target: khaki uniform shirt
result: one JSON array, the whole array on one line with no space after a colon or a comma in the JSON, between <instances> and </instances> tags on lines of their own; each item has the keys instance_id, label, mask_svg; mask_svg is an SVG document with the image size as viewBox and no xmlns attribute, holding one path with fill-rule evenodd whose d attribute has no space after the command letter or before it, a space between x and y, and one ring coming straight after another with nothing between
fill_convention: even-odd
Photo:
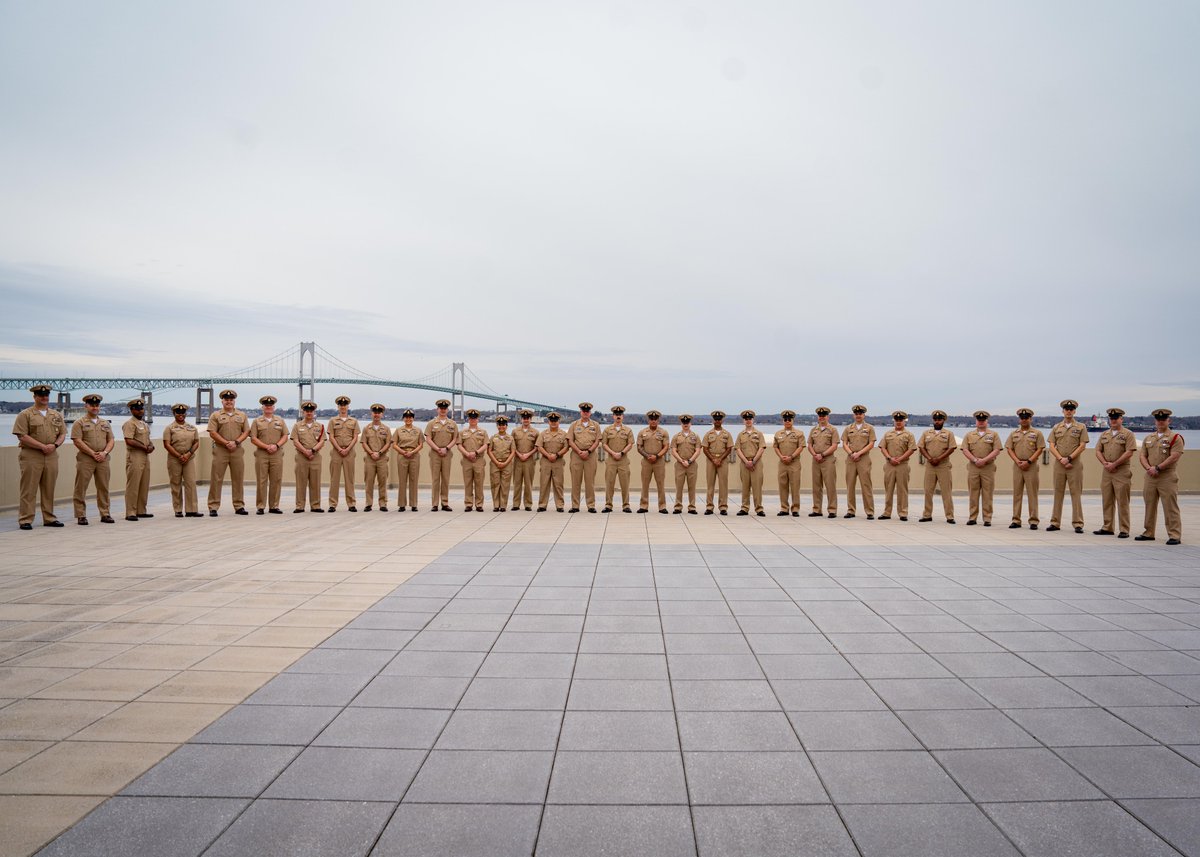
<instances>
[{"instance_id":1,"label":"khaki uniform shirt","mask_svg":"<svg viewBox=\"0 0 1200 857\"><path fill-rule=\"evenodd\" d=\"M667 432L663 427L654 428L646 427L637 434L637 449L645 455L661 456L669 445L669 437Z\"/></svg>"},{"instance_id":2,"label":"khaki uniform shirt","mask_svg":"<svg viewBox=\"0 0 1200 857\"><path fill-rule=\"evenodd\" d=\"M59 436L65 434L65 422L62 416L58 411L48 408L45 417L33 405L19 413L14 423L12 433L18 437L27 435L44 444L51 444L56 442Z\"/></svg>"},{"instance_id":3,"label":"khaki uniform shirt","mask_svg":"<svg viewBox=\"0 0 1200 857\"><path fill-rule=\"evenodd\" d=\"M447 449L457 441L460 433L458 425L452 420L448 418L435 418L426 424L425 435L428 441L439 448Z\"/></svg>"},{"instance_id":4,"label":"khaki uniform shirt","mask_svg":"<svg viewBox=\"0 0 1200 857\"><path fill-rule=\"evenodd\" d=\"M131 417L122 426L123 438L135 440L144 446L150 445L150 427L144 420ZM139 452L144 452L144 450L133 450Z\"/></svg>"},{"instance_id":5,"label":"khaki uniform shirt","mask_svg":"<svg viewBox=\"0 0 1200 857\"><path fill-rule=\"evenodd\" d=\"M886 432L880 446L889 457L897 458L916 447L916 438L908 429L897 430L893 428Z\"/></svg>"},{"instance_id":6,"label":"khaki uniform shirt","mask_svg":"<svg viewBox=\"0 0 1200 857\"><path fill-rule=\"evenodd\" d=\"M512 453L514 444L514 439L512 435L508 433L500 434L498 433L490 438L488 442L488 446L492 454L497 460L502 462Z\"/></svg>"},{"instance_id":7,"label":"khaki uniform shirt","mask_svg":"<svg viewBox=\"0 0 1200 857\"><path fill-rule=\"evenodd\" d=\"M271 417L260 416L251 421L250 432L250 437L256 439L265 444L281 444L290 436L285 421L276 415Z\"/></svg>"},{"instance_id":8,"label":"khaki uniform shirt","mask_svg":"<svg viewBox=\"0 0 1200 857\"><path fill-rule=\"evenodd\" d=\"M308 423L300 419L293 425L290 437L305 449L311 452L324 437L325 431L323 425L315 421Z\"/></svg>"},{"instance_id":9,"label":"khaki uniform shirt","mask_svg":"<svg viewBox=\"0 0 1200 857\"><path fill-rule=\"evenodd\" d=\"M359 423L356 418L349 416L335 416L329 420L327 428L330 437L343 449L347 448L354 440L359 431Z\"/></svg>"},{"instance_id":10,"label":"khaki uniform shirt","mask_svg":"<svg viewBox=\"0 0 1200 857\"><path fill-rule=\"evenodd\" d=\"M228 441L235 441L247 430L249 422L247 415L243 412L235 409L233 412L217 411L210 415L207 430L210 436L218 436Z\"/></svg>"},{"instance_id":11,"label":"khaki uniform shirt","mask_svg":"<svg viewBox=\"0 0 1200 857\"><path fill-rule=\"evenodd\" d=\"M89 415L75 421L72 428L70 437L72 441L81 441L94 452L102 454L110 441L114 437L110 422L102 418L92 419ZM84 454L81 449L79 454Z\"/></svg>"},{"instance_id":12,"label":"khaki uniform shirt","mask_svg":"<svg viewBox=\"0 0 1200 857\"><path fill-rule=\"evenodd\" d=\"M765 445L765 437L762 432L755 428L741 430L737 438L737 448L747 460L752 460Z\"/></svg>"},{"instance_id":13,"label":"khaki uniform shirt","mask_svg":"<svg viewBox=\"0 0 1200 857\"><path fill-rule=\"evenodd\" d=\"M1069 456L1079 447L1085 445L1089 442L1089 436L1086 428L1082 423L1075 421L1069 424L1062 420L1051 429L1050 439L1061 456Z\"/></svg>"},{"instance_id":14,"label":"khaki uniform shirt","mask_svg":"<svg viewBox=\"0 0 1200 857\"><path fill-rule=\"evenodd\" d=\"M527 428L522 425L519 425L511 432L517 451L523 454L527 454L535 449L539 431L531 426Z\"/></svg>"},{"instance_id":15,"label":"khaki uniform shirt","mask_svg":"<svg viewBox=\"0 0 1200 857\"><path fill-rule=\"evenodd\" d=\"M852 452L861 451L876 441L876 433L873 425L864 421L861 425L854 423L845 428L842 432L842 439Z\"/></svg>"},{"instance_id":16,"label":"khaki uniform shirt","mask_svg":"<svg viewBox=\"0 0 1200 857\"><path fill-rule=\"evenodd\" d=\"M1151 466L1159 466L1176 451L1182 451L1184 447L1184 437L1168 429L1166 433L1153 433L1147 436L1143 441L1142 447L1147 459ZM1175 469L1176 465L1171 465L1170 467L1162 468L1162 472L1169 472Z\"/></svg>"},{"instance_id":17,"label":"khaki uniform shirt","mask_svg":"<svg viewBox=\"0 0 1200 857\"><path fill-rule=\"evenodd\" d=\"M702 444L710 456L720 459L733 448L733 438L729 431L723 428L717 429L711 429L704 435Z\"/></svg>"},{"instance_id":18,"label":"khaki uniform shirt","mask_svg":"<svg viewBox=\"0 0 1200 857\"><path fill-rule=\"evenodd\" d=\"M925 431L920 440L919 447L922 451L926 459L933 458L939 458L947 452L957 448L957 440L952 432L944 428L940 430L930 428Z\"/></svg>"},{"instance_id":19,"label":"khaki uniform shirt","mask_svg":"<svg viewBox=\"0 0 1200 857\"><path fill-rule=\"evenodd\" d=\"M837 428L831 425L822 426L818 425L812 428L809 434L809 447L811 452L815 454L829 455L834 453L840 441L840 434Z\"/></svg>"},{"instance_id":20,"label":"khaki uniform shirt","mask_svg":"<svg viewBox=\"0 0 1200 857\"><path fill-rule=\"evenodd\" d=\"M561 430L548 429L539 433L536 442L536 448L543 453L548 452L560 457L556 459L556 462L561 460L561 456L568 448L567 436L566 432Z\"/></svg>"},{"instance_id":21,"label":"khaki uniform shirt","mask_svg":"<svg viewBox=\"0 0 1200 857\"><path fill-rule=\"evenodd\" d=\"M472 428L468 427L461 430L460 439L463 450L470 452L480 452L487 445L488 439L488 434L486 430L480 427Z\"/></svg>"},{"instance_id":22,"label":"khaki uniform shirt","mask_svg":"<svg viewBox=\"0 0 1200 857\"><path fill-rule=\"evenodd\" d=\"M613 452L624 453L634 441L633 430L624 424L618 425L613 424L606 427L602 434L602 440Z\"/></svg>"},{"instance_id":23,"label":"khaki uniform shirt","mask_svg":"<svg viewBox=\"0 0 1200 857\"><path fill-rule=\"evenodd\" d=\"M402 425L396 428L393 437L394 442L399 449L411 452L420 446L422 442L422 430L414 426L406 426Z\"/></svg>"},{"instance_id":24,"label":"khaki uniform shirt","mask_svg":"<svg viewBox=\"0 0 1200 857\"><path fill-rule=\"evenodd\" d=\"M180 454L188 453L198 443L198 428L188 422L178 423L172 421L165 429L162 438L164 445L168 445Z\"/></svg>"},{"instance_id":25,"label":"khaki uniform shirt","mask_svg":"<svg viewBox=\"0 0 1200 857\"><path fill-rule=\"evenodd\" d=\"M783 429L774 435L774 446L777 451L785 455L792 456L805 447L805 438L801 431L794 429Z\"/></svg>"},{"instance_id":26,"label":"khaki uniform shirt","mask_svg":"<svg viewBox=\"0 0 1200 857\"><path fill-rule=\"evenodd\" d=\"M362 431L362 444L368 451L376 453L386 453L391 443L391 430L382 423L377 425L373 422L366 425Z\"/></svg>"},{"instance_id":27,"label":"khaki uniform shirt","mask_svg":"<svg viewBox=\"0 0 1200 857\"><path fill-rule=\"evenodd\" d=\"M681 430L671 439L671 449L676 461L685 460L690 460L699 448L701 440L699 435L694 431L685 431Z\"/></svg>"},{"instance_id":28,"label":"khaki uniform shirt","mask_svg":"<svg viewBox=\"0 0 1200 857\"><path fill-rule=\"evenodd\" d=\"M1034 429L1024 430L1017 427L1008 437L1006 447L1014 453L1020 461L1031 461L1037 457L1046 446L1043 434L1040 430Z\"/></svg>"},{"instance_id":29,"label":"khaki uniform shirt","mask_svg":"<svg viewBox=\"0 0 1200 857\"><path fill-rule=\"evenodd\" d=\"M1137 442L1136 437L1132 431L1123 427L1119 430L1109 429L1102 433L1099 439L1097 448L1105 461L1114 462L1128 451L1137 452ZM1127 460L1120 469L1130 468L1131 460Z\"/></svg>"},{"instance_id":30,"label":"khaki uniform shirt","mask_svg":"<svg viewBox=\"0 0 1200 857\"><path fill-rule=\"evenodd\" d=\"M601 426L594 420L589 420L586 424L580 419L572 423L568 429L568 434L572 442L582 451L589 451L593 445L598 444L601 436Z\"/></svg>"},{"instance_id":31,"label":"khaki uniform shirt","mask_svg":"<svg viewBox=\"0 0 1200 857\"><path fill-rule=\"evenodd\" d=\"M998 433L994 429L989 428L982 432L974 429L965 436L963 445L975 458L983 458L991 454L994 450L1003 449Z\"/></svg>"}]
</instances>

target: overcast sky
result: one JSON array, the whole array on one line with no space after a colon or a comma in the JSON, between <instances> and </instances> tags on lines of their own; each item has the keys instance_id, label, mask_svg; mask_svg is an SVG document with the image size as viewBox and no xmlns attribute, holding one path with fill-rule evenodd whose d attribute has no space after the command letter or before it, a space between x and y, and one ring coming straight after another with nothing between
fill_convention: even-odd
<instances>
[{"instance_id":1,"label":"overcast sky","mask_svg":"<svg viewBox=\"0 0 1200 857\"><path fill-rule=\"evenodd\" d=\"M1158 404L1200 414L1200 3L1182 2L600 2L77 2L0 0L0 374L181 374L250 365L306 339L373 375L414 379L461 360L494 388L537 401L698 411L812 406L1010 411L1026 403L1045 414L1070 395L1089 413L1115 403L1139 414ZM423 403L430 393L363 391L390 404Z\"/></svg>"}]
</instances>

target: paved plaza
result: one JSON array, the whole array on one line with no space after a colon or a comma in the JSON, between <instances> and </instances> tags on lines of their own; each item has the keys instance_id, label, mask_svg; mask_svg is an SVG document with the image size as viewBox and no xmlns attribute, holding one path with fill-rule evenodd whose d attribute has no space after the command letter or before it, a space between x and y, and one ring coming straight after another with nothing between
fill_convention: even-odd
<instances>
[{"instance_id":1,"label":"paved plaza","mask_svg":"<svg viewBox=\"0 0 1200 857\"><path fill-rule=\"evenodd\" d=\"M921 857L1200 855L1200 549L1185 541L1200 534L1200 498L1184 498L1184 546L1096 538L1098 499L1087 498L1088 535L1007 530L1008 499L1000 498L995 528L916 522L637 514L347 513L186 519L171 517L167 492L155 491L150 521L18 532L12 512L0 518L0 857L303 855L402 857L785 855Z\"/></svg>"}]
</instances>

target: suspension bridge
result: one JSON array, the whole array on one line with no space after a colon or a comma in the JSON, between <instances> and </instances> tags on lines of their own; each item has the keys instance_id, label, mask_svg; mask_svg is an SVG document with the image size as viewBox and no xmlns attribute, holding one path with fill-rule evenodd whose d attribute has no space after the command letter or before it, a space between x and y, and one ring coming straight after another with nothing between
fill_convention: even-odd
<instances>
[{"instance_id":1,"label":"suspension bridge","mask_svg":"<svg viewBox=\"0 0 1200 857\"><path fill-rule=\"evenodd\" d=\"M385 378L355 369L314 342L301 342L265 360L243 369L182 377L43 377L0 377L0 390L25 390L36 384L48 384L57 395L59 409L69 408L73 391L135 390L152 404L154 393L174 389L195 388L198 419L213 408L214 388L239 385L294 385L297 389L297 404L305 399L314 399L317 385L343 388L349 385L399 388L444 394L450 397L453 412L461 419L467 397L493 403L499 413L512 408L528 408L536 412L569 411L574 409L519 398L494 390L461 362L456 362L424 377L408 380Z\"/></svg>"}]
</instances>

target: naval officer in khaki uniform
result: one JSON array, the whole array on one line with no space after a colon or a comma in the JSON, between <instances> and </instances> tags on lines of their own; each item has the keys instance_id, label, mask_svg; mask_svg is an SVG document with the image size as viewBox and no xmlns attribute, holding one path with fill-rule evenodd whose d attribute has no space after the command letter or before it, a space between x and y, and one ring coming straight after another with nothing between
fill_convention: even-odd
<instances>
[{"instance_id":1,"label":"naval officer in khaki uniform","mask_svg":"<svg viewBox=\"0 0 1200 857\"><path fill-rule=\"evenodd\" d=\"M12 431L19 443L20 488L18 522L21 530L31 530L36 507L40 496L43 525L50 527L63 527L54 514L54 495L58 469L57 450L67 438L66 424L61 414L49 406L50 386L39 384L29 388L34 398L34 404L17 415Z\"/></svg>"},{"instance_id":2,"label":"naval officer in khaki uniform","mask_svg":"<svg viewBox=\"0 0 1200 857\"><path fill-rule=\"evenodd\" d=\"M204 517L198 510L195 457L200 443L199 430L185 420L190 406L177 402L171 407L173 419L164 430L162 438L164 450L167 454L167 466L173 509L176 517Z\"/></svg>"},{"instance_id":3,"label":"naval officer in khaki uniform","mask_svg":"<svg viewBox=\"0 0 1200 857\"><path fill-rule=\"evenodd\" d=\"M221 391L222 408L210 416L206 430L212 442L212 456L207 504L210 517L216 517L221 503L221 494L226 471L230 474L232 500L236 514L243 515L249 514L244 507L244 452L242 444L249 435L249 420L246 414L235 407L237 396L235 391L228 389Z\"/></svg>"},{"instance_id":4,"label":"naval officer in khaki uniform","mask_svg":"<svg viewBox=\"0 0 1200 857\"><path fill-rule=\"evenodd\" d=\"M96 498L101 523L115 523L110 514L109 482L110 478L110 454L116 443L110 422L99 415L102 397L97 394L88 394L82 397L86 408L86 415L74 422L71 431L71 439L77 450L75 483L73 497L73 511L79 525L88 525L86 514L86 491L94 479L96 487Z\"/></svg>"},{"instance_id":5,"label":"naval officer in khaki uniform","mask_svg":"<svg viewBox=\"0 0 1200 857\"><path fill-rule=\"evenodd\" d=\"M829 424L830 408L822 406L815 409L818 424L810 430L808 447L814 461L812 472L812 510L808 517L819 517L823 514L822 509L823 502L827 503L828 518L837 518L836 452L841 440L841 436L837 428Z\"/></svg>"},{"instance_id":6,"label":"naval officer in khaki uniform","mask_svg":"<svg viewBox=\"0 0 1200 857\"><path fill-rule=\"evenodd\" d=\"M1039 491L1040 457L1045 447L1045 440L1041 431L1032 427L1033 409L1020 407L1017 412L1019 427L1009 434L1006 444L1008 454L1013 462L1013 509L1010 529L1020 528L1021 524L1023 495L1028 497L1030 530L1037 530L1039 523Z\"/></svg>"},{"instance_id":7,"label":"naval officer in khaki uniform","mask_svg":"<svg viewBox=\"0 0 1200 857\"><path fill-rule=\"evenodd\" d=\"M861 492L864 509L868 520L874 520L874 502L870 452L876 443L875 427L864 420L868 409L861 404L852 406L854 422L842 431L842 444L848 455L846 462L845 477L847 493L847 511L844 518L854 518L856 514L856 483L861 481Z\"/></svg>"},{"instance_id":8,"label":"naval officer in khaki uniform","mask_svg":"<svg viewBox=\"0 0 1200 857\"><path fill-rule=\"evenodd\" d=\"M1156 422L1156 430L1143 440L1139 457L1140 462L1145 471L1143 494L1145 506L1144 532L1134 539L1140 541L1155 540L1158 506L1161 501L1166 524L1169 545L1180 545L1182 536L1182 523L1178 498L1178 463L1184 451L1184 438L1170 429L1171 409L1159 408L1151 413Z\"/></svg>"},{"instance_id":9,"label":"naval officer in khaki uniform","mask_svg":"<svg viewBox=\"0 0 1200 857\"><path fill-rule=\"evenodd\" d=\"M263 414L251 421L249 440L255 448L254 455L256 482L256 509L258 515L263 515L267 509L274 514L283 514L280 507L284 462L284 453L289 437L289 430L284 420L275 413L277 398L267 394L259 399Z\"/></svg>"},{"instance_id":10,"label":"naval officer in khaki uniform","mask_svg":"<svg viewBox=\"0 0 1200 857\"><path fill-rule=\"evenodd\" d=\"M616 486L619 481L623 512L632 513L629 498L630 468L629 455L635 447L634 433L624 422L625 406L616 405L611 408L614 422L605 428L601 435L601 443L607 457L605 464L605 505L603 512L608 513L612 512Z\"/></svg>"},{"instance_id":11,"label":"naval officer in khaki uniform","mask_svg":"<svg viewBox=\"0 0 1200 857\"><path fill-rule=\"evenodd\" d=\"M995 483L996 459L1004 449L998 433L989 427L990 413L984 410L974 412L977 427L965 436L961 451L968 462L969 511L967 525L976 525L982 505L983 524L986 528L991 526Z\"/></svg>"},{"instance_id":12,"label":"naval officer in khaki uniform","mask_svg":"<svg viewBox=\"0 0 1200 857\"><path fill-rule=\"evenodd\" d=\"M403 424L394 430L392 447L396 452L398 487L398 512L405 512L406 503L410 511L414 512L418 511L418 488L420 465L419 453L425 442L424 433L413 424L415 414L413 410L406 408L402 413Z\"/></svg>"},{"instance_id":13,"label":"naval officer in khaki uniform","mask_svg":"<svg viewBox=\"0 0 1200 857\"><path fill-rule=\"evenodd\" d=\"M1048 444L1053 461L1054 493L1051 522L1046 531L1056 531L1060 529L1065 493L1069 489L1071 497L1072 523L1076 533L1082 533L1084 524L1082 500L1083 466L1079 459L1090 440L1086 427L1074 419L1078 403L1070 398L1060 402L1064 419L1051 429Z\"/></svg>"},{"instance_id":14,"label":"naval officer in khaki uniform","mask_svg":"<svg viewBox=\"0 0 1200 857\"><path fill-rule=\"evenodd\" d=\"M702 447L706 460L706 515L713 515L715 494L720 515L727 515L729 482L728 464L734 445L733 437L729 431L723 427L723 421L726 416L725 412L718 409L710 413L713 423L713 428L706 432L702 441Z\"/></svg>"},{"instance_id":15,"label":"naval officer in khaki uniform","mask_svg":"<svg viewBox=\"0 0 1200 857\"><path fill-rule=\"evenodd\" d=\"M425 432L426 442L430 449L429 458L430 462L432 487L431 496L431 511L452 511L448 502L453 450L457 443L459 432L459 428L456 422L448 417L449 400L441 399L436 402L437 416L426 425Z\"/></svg>"},{"instance_id":16,"label":"naval officer in khaki uniform","mask_svg":"<svg viewBox=\"0 0 1200 857\"><path fill-rule=\"evenodd\" d=\"M528 409L522 409L517 412L521 423L512 432L516 457L513 463L512 506L513 511L519 510L523 504L525 511L531 511L533 507L533 494L537 455L536 442L540 432L530 424L534 413Z\"/></svg>"},{"instance_id":17,"label":"naval officer in khaki uniform","mask_svg":"<svg viewBox=\"0 0 1200 857\"><path fill-rule=\"evenodd\" d=\"M595 514L595 479L602 429L598 423L591 419L593 405L589 402L579 403L580 418L567 428L568 442L572 451L570 467L571 475L571 504L570 513L579 512L581 489L589 512Z\"/></svg>"},{"instance_id":18,"label":"naval officer in khaki uniform","mask_svg":"<svg viewBox=\"0 0 1200 857\"><path fill-rule=\"evenodd\" d=\"M141 518L150 518L154 515L146 511L150 477L150 467L149 456L156 450L150 438L150 428L144 419L144 400L136 399L127 403L132 416L121 426L126 447L125 520L135 522Z\"/></svg>"},{"instance_id":19,"label":"naval officer in khaki uniform","mask_svg":"<svg viewBox=\"0 0 1200 857\"><path fill-rule=\"evenodd\" d=\"M461 430L457 442L457 446L461 454L461 464L464 487L465 511L469 512L474 511L483 512L484 492L484 481L486 476L488 432L477 424L481 413L474 407L465 412L468 422L467 427Z\"/></svg>"},{"instance_id":20,"label":"naval officer in khaki uniform","mask_svg":"<svg viewBox=\"0 0 1200 857\"><path fill-rule=\"evenodd\" d=\"M304 512L306 501L311 512L321 513L325 511L321 504L321 452L325 445L327 438L325 426L315 420L316 404L310 400L301 404L301 419L294 423L290 437L297 454L295 460L295 504L294 513Z\"/></svg>"},{"instance_id":21,"label":"naval officer in khaki uniform","mask_svg":"<svg viewBox=\"0 0 1200 857\"><path fill-rule=\"evenodd\" d=\"M379 509L383 512L388 511L387 497L388 493L387 485L390 474L390 463L389 452L392 442L392 433L390 428L381 421L386 408L380 403L374 403L370 406L371 420L362 430L360 440L364 453L364 467L365 497L364 512L372 511L377 493Z\"/></svg>"},{"instance_id":22,"label":"naval officer in khaki uniform","mask_svg":"<svg viewBox=\"0 0 1200 857\"><path fill-rule=\"evenodd\" d=\"M1132 474L1130 462L1139 449L1134 433L1123 426L1124 410L1114 407L1107 410L1110 428L1101 434L1096 449L1096 456L1102 467L1101 486L1103 513L1103 522L1100 529L1093 531L1094 535L1114 535L1114 524L1119 525L1119 538L1128 538L1130 529L1130 501Z\"/></svg>"},{"instance_id":23,"label":"naval officer in khaki uniform","mask_svg":"<svg viewBox=\"0 0 1200 857\"><path fill-rule=\"evenodd\" d=\"M762 504L762 494L763 470L761 459L766 447L765 436L754 425L755 412L749 408L741 412L741 416L744 421L744 428L739 434L735 442L735 453L742 466L741 473L741 507L737 515L748 515L752 499L755 512L760 517L766 516Z\"/></svg>"},{"instance_id":24,"label":"naval officer in khaki uniform","mask_svg":"<svg viewBox=\"0 0 1200 857\"><path fill-rule=\"evenodd\" d=\"M783 429L774 435L773 449L779 460L778 481L780 505L781 509L776 515L799 517L802 468L801 454L806 446L803 432L794 428L795 411L788 409L781 412L780 416L783 421Z\"/></svg>"},{"instance_id":25,"label":"naval officer in khaki uniform","mask_svg":"<svg viewBox=\"0 0 1200 857\"><path fill-rule=\"evenodd\" d=\"M909 460L917 451L917 442L915 436L906 427L908 415L903 409L892 412L894 427L886 432L879 446L884 459L884 512L879 516L880 520L888 520L892 517L893 501L900 521L907 521L908 511L910 467Z\"/></svg>"},{"instance_id":26,"label":"naval officer in khaki uniform","mask_svg":"<svg viewBox=\"0 0 1200 857\"><path fill-rule=\"evenodd\" d=\"M495 417L497 433L489 438L487 449L487 456L491 463L490 470L490 487L494 512L505 512L507 508L513 464L516 458L513 437L508 432L508 417L501 413Z\"/></svg>"},{"instance_id":27,"label":"naval officer in khaki uniform","mask_svg":"<svg viewBox=\"0 0 1200 857\"><path fill-rule=\"evenodd\" d=\"M638 513L647 513L649 509L650 483L652 476L658 491L659 509L660 514L668 514L667 502L664 490L666 462L666 457L669 447L669 437L667 431L659 426L661 412L653 409L645 412L649 425L637 434L636 445L638 452L642 457L641 472L641 491Z\"/></svg>"},{"instance_id":28,"label":"naval officer in khaki uniform","mask_svg":"<svg viewBox=\"0 0 1200 857\"><path fill-rule=\"evenodd\" d=\"M360 433L359 421L348 414L348 407L351 402L349 397L343 395L336 398L337 414L330 419L327 428L327 438L332 449L330 459L330 483L328 512L336 512L340 486L343 486L349 512L357 512L355 490L356 449Z\"/></svg>"},{"instance_id":29,"label":"naval officer in khaki uniform","mask_svg":"<svg viewBox=\"0 0 1200 857\"><path fill-rule=\"evenodd\" d=\"M546 418L549 424L549 428L539 433L536 442L536 448L541 460L540 469L540 487L537 511L543 512L547 509L551 488L558 512L564 512L565 500L563 487L564 459L569 448L566 433L559 428L561 417L557 412L550 412Z\"/></svg>"},{"instance_id":30,"label":"naval officer in khaki uniform","mask_svg":"<svg viewBox=\"0 0 1200 857\"><path fill-rule=\"evenodd\" d=\"M701 438L691 429L692 415L684 413L680 415L681 430L672 438L670 448L674 463L675 481L675 497L674 514L681 514L683 510L683 498L685 486L688 494L687 514L696 514L696 482L699 468L698 463L701 453Z\"/></svg>"},{"instance_id":31,"label":"naval officer in khaki uniform","mask_svg":"<svg viewBox=\"0 0 1200 857\"><path fill-rule=\"evenodd\" d=\"M940 491L947 523L954 524L953 491L953 476L949 459L957 447L957 440L952 432L943 427L948 414L939 408L931 413L933 426L923 433L918 443L918 450L925 459L924 498L923 512L919 522L932 522L934 491Z\"/></svg>"}]
</instances>

